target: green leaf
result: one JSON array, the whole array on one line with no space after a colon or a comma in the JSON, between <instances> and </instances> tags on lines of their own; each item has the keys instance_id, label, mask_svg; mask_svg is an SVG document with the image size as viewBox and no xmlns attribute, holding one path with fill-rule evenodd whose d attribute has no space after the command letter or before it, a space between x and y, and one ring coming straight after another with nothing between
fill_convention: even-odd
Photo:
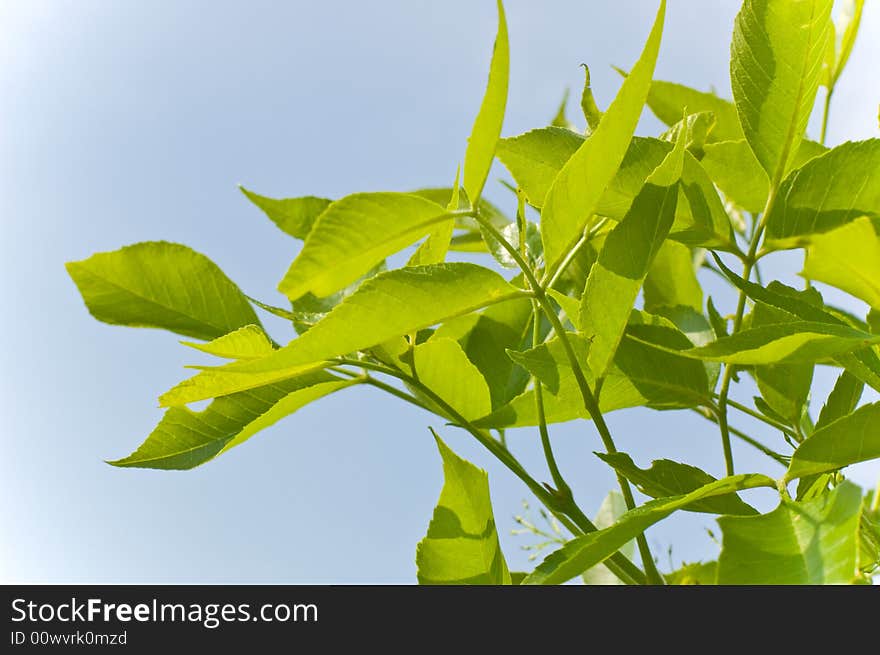
<instances>
[{"instance_id":1,"label":"green leaf","mask_svg":"<svg viewBox=\"0 0 880 655\"><path fill-rule=\"evenodd\" d=\"M784 501L771 513L753 517L722 517L718 519L723 535L722 551L718 562L718 584L847 584L855 577L861 497L858 487L849 482L844 482L829 493L807 502Z\"/></svg>"},{"instance_id":2,"label":"green leaf","mask_svg":"<svg viewBox=\"0 0 880 655\"><path fill-rule=\"evenodd\" d=\"M672 126L680 120L685 111L692 112L711 112L715 118L715 126L708 136L709 141L735 140L744 138L735 107L730 101L720 98L713 93L701 92L680 84L665 81L653 80L647 100L647 104L653 113L668 126Z\"/></svg>"},{"instance_id":3,"label":"green leaf","mask_svg":"<svg viewBox=\"0 0 880 655\"><path fill-rule=\"evenodd\" d=\"M772 410L783 418L783 423L787 425L798 426L808 399L812 382L814 367L812 363L798 363L794 364L774 364L763 366L756 366L753 371L756 382L763 398ZM757 328L763 326L794 322L797 318L782 310L759 302L755 306L751 316L751 328ZM819 294L812 290L797 293L805 302L810 303ZM820 295L817 302L820 308L822 303Z\"/></svg>"},{"instance_id":4,"label":"green leaf","mask_svg":"<svg viewBox=\"0 0 880 655\"><path fill-rule=\"evenodd\" d=\"M736 141L724 141L707 144L701 164L711 178L729 199L744 210L754 213L763 211L769 192L769 178L755 157L747 142L743 139Z\"/></svg>"},{"instance_id":5,"label":"green leaf","mask_svg":"<svg viewBox=\"0 0 880 655\"><path fill-rule=\"evenodd\" d=\"M876 501L876 495L879 491L875 489L864 496L863 500L859 536L859 569L866 574L873 574L880 566L880 505Z\"/></svg>"},{"instance_id":6,"label":"green leaf","mask_svg":"<svg viewBox=\"0 0 880 655\"><path fill-rule=\"evenodd\" d=\"M742 209L754 213L763 212L769 193L769 179L746 141L742 139L737 141L724 141L707 145L700 163L712 179L724 193L726 197ZM791 168L798 169L814 158L828 152L825 147L813 141L802 139Z\"/></svg>"},{"instance_id":7,"label":"green leaf","mask_svg":"<svg viewBox=\"0 0 880 655\"><path fill-rule=\"evenodd\" d=\"M843 290L866 302L873 308L880 308L880 241L873 221L866 217L860 217L852 222L826 233L814 236L812 242L807 248L803 276L809 279L824 282Z\"/></svg>"},{"instance_id":8,"label":"green leaf","mask_svg":"<svg viewBox=\"0 0 880 655\"><path fill-rule=\"evenodd\" d=\"M674 241L665 241L657 252L650 269L644 281L644 310L656 313L657 308L665 306L688 306L701 313L703 304L703 292L696 275L694 256L690 248Z\"/></svg>"},{"instance_id":9,"label":"green leaf","mask_svg":"<svg viewBox=\"0 0 880 655\"><path fill-rule=\"evenodd\" d=\"M556 175L584 141L584 137L571 131L557 128L544 128L499 141L498 156L512 174L518 186L523 189L531 205L540 208ZM676 207L676 218L671 231L671 237L684 243L734 250L730 220L708 176L699 163L690 153L685 153L682 182ZM595 213L619 221L625 215L646 179L674 147L669 142L653 138L633 137L616 174L602 196Z\"/></svg>"},{"instance_id":10,"label":"green leaf","mask_svg":"<svg viewBox=\"0 0 880 655\"><path fill-rule=\"evenodd\" d=\"M803 294L776 281L770 282L767 287L744 280L734 273L716 256L715 261L719 268L735 287L744 292L748 297L784 311L808 322L823 322L831 325L848 327L853 324L838 316L839 312L833 312L803 300ZM880 390L880 359L874 349L863 348L855 352L839 354L833 359L839 364L862 380L876 389Z\"/></svg>"},{"instance_id":11,"label":"green leaf","mask_svg":"<svg viewBox=\"0 0 880 655\"><path fill-rule=\"evenodd\" d=\"M410 266L429 265L445 261L452 239L455 227L455 218L453 217L446 221L442 222L430 233L428 237L418 248L406 264ZM451 212L459 208L461 201L460 187L459 183L460 177L460 167L457 169L450 199L446 206L447 210Z\"/></svg>"},{"instance_id":12,"label":"green leaf","mask_svg":"<svg viewBox=\"0 0 880 655\"><path fill-rule=\"evenodd\" d=\"M708 140L708 136L714 128L715 122L714 114L710 112L698 112L689 114L673 125L661 135L661 139L673 143L677 141L680 132L684 130L685 148L698 159L703 158L704 148Z\"/></svg>"},{"instance_id":13,"label":"green leaf","mask_svg":"<svg viewBox=\"0 0 880 655\"><path fill-rule=\"evenodd\" d=\"M843 371L839 377L819 415L815 426L817 430L826 426L832 422L849 414L855 409L862 395L865 383L848 371Z\"/></svg>"},{"instance_id":14,"label":"green leaf","mask_svg":"<svg viewBox=\"0 0 880 655\"><path fill-rule=\"evenodd\" d=\"M278 289L293 301L310 291L318 297L328 296L354 282L385 258L428 234L439 224L449 220L451 214L441 206L418 196L401 193L382 192L354 194L335 201L322 213L309 234L300 252L279 285Z\"/></svg>"},{"instance_id":15,"label":"green leaf","mask_svg":"<svg viewBox=\"0 0 880 655\"><path fill-rule=\"evenodd\" d=\"M256 325L248 325L204 344L183 341L182 344L218 357L229 359L255 359L268 355L274 350L271 342L262 328Z\"/></svg>"},{"instance_id":16,"label":"green leaf","mask_svg":"<svg viewBox=\"0 0 880 655\"><path fill-rule=\"evenodd\" d=\"M775 487L775 482L766 476L758 474L744 474L725 478L709 484L685 495L649 501L643 505L624 514L612 527L580 536L568 542L560 549L548 556L524 582L524 584L560 584L580 574L585 570L606 559L627 542L675 511L688 506L697 501L746 489L758 487Z\"/></svg>"},{"instance_id":17,"label":"green leaf","mask_svg":"<svg viewBox=\"0 0 880 655\"><path fill-rule=\"evenodd\" d=\"M297 239L305 239L319 215L331 204L332 200L311 196L281 199L275 199L259 195L240 185L241 192L285 233Z\"/></svg>"},{"instance_id":18,"label":"green leaf","mask_svg":"<svg viewBox=\"0 0 880 655\"><path fill-rule=\"evenodd\" d=\"M322 371L218 398L202 411L196 412L184 407L173 407L167 410L161 421L137 450L129 456L109 463L115 466L162 469L191 469L242 443L259 431L266 428L311 402L354 383L354 380L341 380Z\"/></svg>"},{"instance_id":19,"label":"green leaf","mask_svg":"<svg viewBox=\"0 0 880 655\"><path fill-rule=\"evenodd\" d=\"M499 23L493 53L486 92L468 140L464 163L464 179L463 184L468 197L475 202L479 200L495 154L496 145L501 132L507 100L509 69L509 52L508 37L505 13L501 0L497 1Z\"/></svg>"},{"instance_id":20,"label":"green leaf","mask_svg":"<svg viewBox=\"0 0 880 655\"><path fill-rule=\"evenodd\" d=\"M620 344L615 359L615 364L604 381L599 398L600 409L606 413L617 409L645 405L659 409L691 407L708 402L708 383L705 367L697 361L676 356L670 351L691 347L691 342L671 325L665 326L640 326L642 334L665 346L667 351L626 337ZM525 352L509 352L510 357L540 380L545 387L543 396L547 423L552 423L590 417L586 409L568 359L558 337ZM537 426L533 389L521 394L489 416L476 422L479 427ZM569 332L568 337L580 362L584 362L590 344L583 338ZM595 386L595 378L588 368L583 372L590 384Z\"/></svg>"},{"instance_id":21,"label":"green leaf","mask_svg":"<svg viewBox=\"0 0 880 655\"><path fill-rule=\"evenodd\" d=\"M493 409L502 406L523 391L528 381L528 375L513 363L506 353L507 349L519 350L526 343L531 344L532 305L528 297L492 305L479 314L473 313L455 318L438 327L431 339L451 338L457 341L469 359L479 370L489 387Z\"/></svg>"},{"instance_id":22,"label":"green leaf","mask_svg":"<svg viewBox=\"0 0 880 655\"><path fill-rule=\"evenodd\" d=\"M578 321L580 310L580 300L564 294L554 289L548 289L547 292L557 303L575 328L579 330Z\"/></svg>"},{"instance_id":23,"label":"green leaf","mask_svg":"<svg viewBox=\"0 0 880 655\"><path fill-rule=\"evenodd\" d=\"M830 91L834 88L847 63L856 39L860 24L865 0L845 0L842 10L835 21L835 37L834 48L829 48L829 52L832 56L825 68L822 82Z\"/></svg>"},{"instance_id":24,"label":"green leaf","mask_svg":"<svg viewBox=\"0 0 880 655\"><path fill-rule=\"evenodd\" d=\"M601 530L611 527L627 510L624 496L618 491L611 491L604 499L593 522L597 529ZM581 576L586 585L624 585L622 581L603 564L599 564L583 572ZM635 552L635 541L629 541L618 551L631 560Z\"/></svg>"},{"instance_id":25,"label":"green leaf","mask_svg":"<svg viewBox=\"0 0 880 655\"><path fill-rule=\"evenodd\" d=\"M457 341L449 338L429 340L415 347L413 356L419 381L432 390L467 420L479 418L491 412L492 407L489 389L479 369L471 363Z\"/></svg>"},{"instance_id":26,"label":"green leaf","mask_svg":"<svg viewBox=\"0 0 880 655\"><path fill-rule=\"evenodd\" d=\"M674 219L683 150L683 139L679 139L679 144L655 172L638 195L623 220L608 234L598 260L590 272L582 299L578 323L582 332L590 337L592 342L587 364L597 377L603 377L611 363L616 349L625 329L631 310L655 256L669 232ZM651 181L654 175L666 176L665 166L671 167L668 179L658 179L656 184Z\"/></svg>"},{"instance_id":27,"label":"green leaf","mask_svg":"<svg viewBox=\"0 0 880 655\"><path fill-rule=\"evenodd\" d=\"M466 314L486 306L519 297L522 293L493 271L469 263L450 263L400 269L382 273L364 283L307 332L265 358L231 364L206 370L176 386L159 399L162 405L179 405L255 387L290 377L307 370L322 367L326 360L381 344L394 337L414 332L459 315Z\"/></svg>"},{"instance_id":28,"label":"green leaf","mask_svg":"<svg viewBox=\"0 0 880 655\"><path fill-rule=\"evenodd\" d=\"M605 113L599 126L568 161L555 179L546 197L541 218L541 225L547 269L552 272L580 237L585 226L596 210L606 188L610 183L622 161L639 119L650 85L659 49L667 2L662 0L652 29L640 58L625 80L614 101Z\"/></svg>"},{"instance_id":29,"label":"green leaf","mask_svg":"<svg viewBox=\"0 0 880 655\"><path fill-rule=\"evenodd\" d=\"M435 437L443 461L444 485L426 535L418 544L416 558L419 584L441 585L456 584L477 584L508 585L513 583L499 544L491 503L487 473L457 456L435 433Z\"/></svg>"},{"instance_id":30,"label":"green leaf","mask_svg":"<svg viewBox=\"0 0 880 655\"><path fill-rule=\"evenodd\" d=\"M679 356L744 365L757 365L793 362L813 363L855 351L880 342L880 336L870 334L844 326L803 321L794 321L789 323L742 330L728 337L723 337L705 346L678 352Z\"/></svg>"},{"instance_id":31,"label":"green leaf","mask_svg":"<svg viewBox=\"0 0 880 655\"><path fill-rule=\"evenodd\" d=\"M387 270L386 263L384 260L347 286L327 296L320 298L311 293L307 293L291 302L293 311L291 319L296 331L301 335L325 317L329 312L346 298L355 292L363 282Z\"/></svg>"},{"instance_id":32,"label":"green leaf","mask_svg":"<svg viewBox=\"0 0 880 655\"><path fill-rule=\"evenodd\" d=\"M118 325L159 328L202 340L210 340L250 324L260 324L257 316L241 290L207 257L182 245L161 241L137 243L112 252L97 253L87 259L66 264L67 271L77 286L92 316L103 322Z\"/></svg>"},{"instance_id":33,"label":"green leaf","mask_svg":"<svg viewBox=\"0 0 880 655\"><path fill-rule=\"evenodd\" d=\"M589 67L585 64L582 64L585 74L585 80L581 97L581 108L587 124L586 130L588 134L596 130L601 121L603 113L598 107L591 86L591 79Z\"/></svg>"},{"instance_id":34,"label":"green leaf","mask_svg":"<svg viewBox=\"0 0 880 655\"><path fill-rule=\"evenodd\" d=\"M663 576L667 585L712 585L716 584L717 574L717 561L704 562L700 562L688 564L683 564L681 568Z\"/></svg>"},{"instance_id":35,"label":"green leaf","mask_svg":"<svg viewBox=\"0 0 880 655\"><path fill-rule=\"evenodd\" d=\"M641 492L653 498L660 498L685 495L706 485L716 482L715 478L696 467L666 459L654 460L648 470L637 467L628 454L619 452L606 454L597 452L596 455L637 487ZM750 515L758 514L756 510L741 500L738 495L733 494L716 496L697 501L685 508L690 511L717 514Z\"/></svg>"},{"instance_id":36,"label":"green leaf","mask_svg":"<svg viewBox=\"0 0 880 655\"><path fill-rule=\"evenodd\" d=\"M556 176L566 163L584 142L584 137L568 129L552 126L529 131L518 136L500 139L498 143L497 156L513 177L517 185L525 192L527 200L534 207L541 208Z\"/></svg>"},{"instance_id":37,"label":"green leaf","mask_svg":"<svg viewBox=\"0 0 880 655\"><path fill-rule=\"evenodd\" d=\"M711 295L707 301L707 311L714 333L717 338L729 336L728 330L727 321L724 317L722 317L715 307Z\"/></svg>"},{"instance_id":38,"label":"green leaf","mask_svg":"<svg viewBox=\"0 0 880 655\"><path fill-rule=\"evenodd\" d=\"M789 176L782 185L776 202L767 220L765 248L790 248L805 245L816 235L830 231L863 216L880 217L880 138L863 141L845 143L810 161Z\"/></svg>"},{"instance_id":39,"label":"green leaf","mask_svg":"<svg viewBox=\"0 0 880 655\"><path fill-rule=\"evenodd\" d=\"M679 195L676 207L676 218L671 229L670 238L690 246L702 246L731 251L736 251L730 219L710 179L700 164L690 153L685 152ZM596 210L597 214L619 220L625 215L645 181L674 147L669 142L650 138L634 137L615 177L610 184Z\"/></svg>"},{"instance_id":40,"label":"green leaf","mask_svg":"<svg viewBox=\"0 0 880 655\"><path fill-rule=\"evenodd\" d=\"M832 34L830 15L833 0L745 0L735 22L731 53L730 71L734 100L746 140L775 188L791 168L813 106L821 74L821 65Z\"/></svg>"},{"instance_id":41,"label":"green leaf","mask_svg":"<svg viewBox=\"0 0 880 655\"><path fill-rule=\"evenodd\" d=\"M799 445L793 454L789 468L785 476L786 481L809 475L837 470L846 466L880 457L880 404L874 403L859 408L850 414L821 427Z\"/></svg>"},{"instance_id":42,"label":"green leaf","mask_svg":"<svg viewBox=\"0 0 880 655\"><path fill-rule=\"evenodd\" d=\"M564 92L556 113L550 124L551 126L569 129L575 129L575 127L568 119L566 113L567 105L570 92L567 87Z\"/></svg>"}]
</instances>

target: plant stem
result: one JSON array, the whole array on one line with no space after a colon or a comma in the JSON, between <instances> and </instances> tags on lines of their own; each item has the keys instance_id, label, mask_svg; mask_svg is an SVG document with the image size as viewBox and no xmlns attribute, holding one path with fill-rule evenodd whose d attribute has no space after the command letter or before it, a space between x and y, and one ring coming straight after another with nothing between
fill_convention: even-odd
<instances>
[{"instance_id":1,"label":"plant stem","mask_svg":"<svg viewBox=\"0 0 880 655\"><path fill-rule=\"evenodd\" d=\"M478 429L429 388L409 376L404 372L366 361L337 358L333 362L338 364L355 366L379 372L404 381L416 388L434 403L457 425L466 430L512 472L523 481L533 494L575 535L597 531L596 527L577 507L568 507L564 511L559 504L559 497L553 494L532 478L516 458L503 446L488 434ZM644 584L647 576L622 554L617 552L605 562L609 569L623 581L628 584ZM394 395L423 408L427 409L424 405L400 392ZM370 377L371 382L366 382L385 390L394 388Z\"/></svg>"},{"instance_id":2,"label":"plant stem","mask_svg":"<svg viewBox=\"0 0 880 655\"><path fill-rule=\"evenodd\" d=\"M596 426L607 453L612 454L618 452L595 396L586 378L565 330L545 292L527 263L518 252L491 223L476 213L474 217L508 252L521 269L534 294L534 298L543 310L556 333L569 361L586 409ZM656 567L644 534L640 533L637 538L637 542L649 584L663 584L663 579ZM636 508L629 481L617 472L618 482L628 510Z\"/></svg>"},{"instance_id":3,"label":"plant stem","mask_svg":"<svg viewBox=\"0 0 880 655\"><path fill-rule=\"evenodd\" d=\"M820 144L824 146L826 141L827 128L830 112L830 108L833 92L833 87L827 89L827 92L825 98L823 112L820 137Z\"/></svg>"},{"instance_id":4,"label":"plant stem","mask_svg":"<svg viewBox=\"0 0 880 655\"><path fill-rule=\"evenodd\" d=\"M534 387L536 411L540 436L545 459L552 478L558 492L565 497L572 497L571 489L564 479L559 469L553 453L546 421L543 398L542 383L538 378L534 376ZM533 310L533 348L539 344L539 333L540 317L537 302L532 300Z\"/></svg>"},{"instance_id":5,"label":"plant stem","mask_svg":"<svg viewBox=\"0 0 880 655\"><path fill-rule=\"evenodd\" d=\"M727 417L728 398L732 376L733 368L732 364L726 364L719 393L718 412L718 424L720 429L725 463L725 471L727 476L734 475L734 465L730 439L730 432ZM778 186L774 185L770 190L760 221L755 227L752 235L748 252L744 263L742 277L746 282L750 279L753 267L756 263L756 255L768 217L772 210L777 196ZM741 290L738 296L738 303L733 325L732 333L739 331L742 323L746 302L746 293Z\"/></svg>"}]
</instances>

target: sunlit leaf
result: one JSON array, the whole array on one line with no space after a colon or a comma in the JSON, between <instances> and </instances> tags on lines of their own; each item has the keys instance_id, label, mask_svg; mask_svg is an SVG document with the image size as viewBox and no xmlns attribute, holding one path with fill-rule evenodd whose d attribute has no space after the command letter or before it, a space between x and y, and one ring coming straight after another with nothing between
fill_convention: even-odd
<instances>
[{"instance_id":1,"label":"sunlit leaf","mask_svg":"<svg viewBox=\"0 0 880 655\"><path fill-rule=\"evenodd\" d=\"M851 582L856 573L861 494L858 487L846 481L829 493L807 502L782 501L778 507L768 514L751 517L724 516L718 519L723 535L722 549L718 564L718 584L845 584Z\"/></svg>"},{"instance_id":2,"label":"sunlit leaf","mask_svg":"<svg viewBox=\"0 0 880 655\"><path fill-rule=\"evenodd\" d=\"M650 85L659 49L665 14L666 2L662 0L656 19L641 56L630 72L613 102L604 114L600 125L568 161L555 179L545 199L541 222L545 256L549 270L553 270L579 238L585 225L595 211L605 189L609 185L622 161L640 116Z\"/></svg>"},{"instance_id":3,"label":"sunlit leaf","mask_svg":"<svg viewBox=\"0 0 880 655\"><path fill-rule=\"evenodd\" d=\"M207 257L183 245L166 242L142 242L111 252L98 253L85 260L66 263L67 271L75 282L91 314L100 321L118 325L159 328L202 340L211 340L250 324L260 324L256 314L239 288Z\"/></svg>"},{"instance_id":4,"label":"sunlit leaf","mask_svg":"<svg viewBox=\"0 0 880 655\"><path fill-rule=\"evenodd\" d=\"M444 485L426 535L418 545L416 555L419 583L432 585L451 584L512 584L511 577L499 544L491 503L487 472L458 457L438 436L436 440L443 461Z\"/></svg>"},{"instance_id":5,"label":"sunlit leaf","mask_svg":"<svg viewBox=\"0 0 880 655\"><path fill-rule=\"evenodd\" d=\"M774 481L766 476L755 474L743 474L722 479L711 483L687 494L650 501L639 507L626 513L612 527L575 538L547 557L526 580L523 584L560 584L578 575L588 568L606 559L627 542L677 510L688 506L695 502L717 496L726 495L739 490L758 487L775 487Z\"/></svg>"},{"instance_id":6,"label":"sunlit leaf","mask_svg":"<svg viewBox=\"0 0 880 655\"><path fill-rule=\"evenodd\" d=\"M487 88L469 138L465 155L463 184L469 198L475 202L479 199L495 154L496 145L501 132L507 100L509 69L509 49L506 19L502 2L498 0L497 4L499 23L491 62Z\"/></svg>"},{"instance_id":7,"label":"sunlit leaf","mask_svg":"<svg viewBox=\"0 0 880 655\"><path fill-rule=\"evenodd\" d=\"M821 65L833 31L830 16L833 0L745 0L735 22L731 53L731 82L735 104L746 139L769 178L772 187L778 184L791 168L811 113L821 75Z\"/></svg>"}]
</instances>

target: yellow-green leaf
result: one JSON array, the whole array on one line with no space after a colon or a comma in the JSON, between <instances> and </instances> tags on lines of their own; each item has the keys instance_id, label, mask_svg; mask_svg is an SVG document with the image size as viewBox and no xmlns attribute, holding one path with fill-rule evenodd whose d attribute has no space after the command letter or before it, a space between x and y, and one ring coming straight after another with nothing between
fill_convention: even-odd
<instances>
[{"instance_id":1,"label":"yellow-green leaf","mask_svg":"<svg viewBox=\"0 0 880 655\"><path fill-rule=\"evenodd\" d=\"M820 79L823 59L833 32L830 16L833 0L745 0L735 22L731 53L730 73L734 100L746 140L775 188L791 168L812 110Z\"/></svg>"},{"instance_id":2,"label":"yellow-green leaf","mask_svg":"<svg viewBox=\"0 0 880 655\"><path fill-rule=\"evenodd\" d=\"M495 154L496 145L501 132L507 100L509 69L509 49L506 19L502 2L498 0L498 29L491 62L487 88L468 141L464 163L464 187L467 194L474 204L479 200Z\"/></svg>"},{"instance_id":3,"label":"yellow-green leaf","mask_svg":"<svg viewBox=\"0 0 880 655\"><path fill-rule=\"evenodd\" d=\"M620 165L626 152L642 111L650 85L660 45L666 6L665 0L661 0L656 19L641 56L625 80L615 99L604 114L598 127L568 161L555 179L546 197L541 219L542 238L548 270L553 271L572 246L576 243Z\"/></svg>"},{"instance_id":4,"label":"yellow-green leaf","mask_svg":"<svg viewBox=\"0 0 880 655\"><path fill-rule=\"evenodd\" d=\"M444 484L426 535L418 545L416 555L417 572L419 584L434 585L466 584L512 585L510 574L500 547L492 508L487 473L456 455L440 438L435 436L443 462Z\"/></svg>"}]
</instances>

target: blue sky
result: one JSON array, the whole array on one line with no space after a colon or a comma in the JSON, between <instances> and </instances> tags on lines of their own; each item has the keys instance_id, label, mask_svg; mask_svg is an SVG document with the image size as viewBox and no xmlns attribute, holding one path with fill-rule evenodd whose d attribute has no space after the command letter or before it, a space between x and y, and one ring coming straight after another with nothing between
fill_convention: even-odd
<instances>
[{"instance_id":1,"label":"blue sky","mask_svg":"<svg viewBox=\"0 0 880 655\"><path fill-rule=\"evenodd\" d=\"M372 389L354 389L319 402L203 468L184 473L113 469L102 462L129 453L161 418L156 396L183 378L192 356L170 333L99 325L87 313L62 263L137 241L163 239L185 243L211 257L249 294L280 305L275 286L298 249L238 193L238 182L268 196L339 195L360 191L450 184L483 91L496 19L490 0L349 2L150 2L4 0L0 7L0 287L7 307L0 329L0 516L0 580L7 582L415 582L414 545L423 536L442 483L439 458L426 427L431 418ZM507 0L513 62L505 134L516 134L549 121L566 85L579 92L582 61L591 65L598 101L605 107L621 82L609 65L629 66L637 58L657 6L654 1L628 0L613 3ZM656 76L729 95L728 48L737 1L671 2ZM636 410L608 417L620 447L644 465L659 455L687 461L721 474L720 442L712 426L689 414ZM880 5L867 3L863 31L835 96L829 142L877 135ZM568 424L551 429L560 459L582 505L591 514L616 483L592 452L601 446L591 425ZM523 539L508 535L526 490L474 443L433 421L454 449L489 470L501 541L513 569L526 567ZM710 517L684 514L654 528L649 537L665 566L670 542L674 562L714 556ZM512 432L511 449L542 476L543 465L533 431ZM736 444L737 467L779 473L753 452ZM768 273L789 280L801 262L793 255L768 260ZM866 464L851 471L862 485L874 485L879 467ZM486 193L509 209L509 195L497 184L497 168ZM817 377L817 402L827 393L833 378L824 372ZM859 303L830 291L826 297L861 312ZM656 133L660 125L646 114L639 132ZM783 448L779 435L755 429L768 443ZM277 321L267 321L278 339L291 336ZM733 297L717 289L717 301L731 305ZM774 499L757 495L754 502L769 508Z\"/></svg>"}]
</instances>

